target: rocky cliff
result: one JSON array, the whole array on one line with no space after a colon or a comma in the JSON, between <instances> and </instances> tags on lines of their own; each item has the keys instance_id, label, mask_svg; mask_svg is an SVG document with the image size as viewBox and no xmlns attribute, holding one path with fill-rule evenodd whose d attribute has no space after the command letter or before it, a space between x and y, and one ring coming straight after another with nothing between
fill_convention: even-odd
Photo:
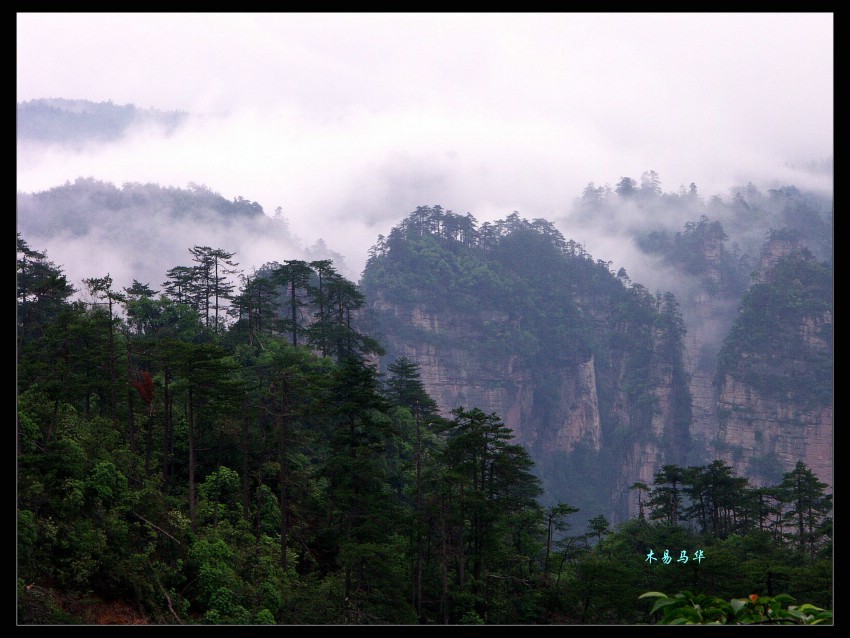
<instances>
[{"instance_id":1,"label":"rocky cliff","mask_svg":"<svg viewBox=\"0 0 850 638\"><path fill-rule=\"evenodd\" d=\"M385 320L389 316L419 332L418 337L398 335L389 330L383 334L383 342L393 358L404 355L419 365L421 378L428 392L437 402L446 417L454 407L477 407L488 413L496 412L513 431L518 443L544 454L555 450L572 451L579 442L586 442L597 452L603 442L594 359L546 372L549 382L544 388L539 383L540 373L526 357L508 351L502 356L480 356L474 343L481 326L509 321L508 314L491 311L443 312L437 314L423 306L400 307L379 296L370 308ZM540 422L543 411L546 418L545 423ZM543 395L548 395L544 406Z\"/></svg>"},{"instance_id":2,"label":"rocky cliff","mask_svg":"<svg viewBox=\"0 0 850 638\"><path fill-rule=\"evenodd\" d=\"M756 485L776 484L777 475L791 470L798 460L802 460L820 479L831 487L833 482L833 405L803 407L792 401L775 399L727 375L723 380L718 399L718 421L715 443L718 458L726 460L739 475L746 476Z\"/></svg>"},{"instance_id":3,"label":"rocky cliff","mask_svg":"<svg viewBox=\"0 0 850 638\"><path fill-rule=\"evenodd\" d=\"M641 286L617 279L606 265L552 243L545 233L520 226L502 237L506 245L528 231L544 240L525 252L482 250L420 236L391 238L386 251L368 267L363 279L372 323L370 331L388 351L380 361L382 368L403 355L418 364L423 384L446 416L457 406L497 413L532 455L549 499L570 501L590 517L603 513L616 523L634 514L637 508L629 488L636 481L652 482L652 476L662 463L685 463L689 441L690 406L675 300L660 300ZM550 251L548 266L533 263ZM461 267L479 274L474 281ZM521 241L535 243L534 237L523 236Z\"/></svg>"},{"instance_id":4,"label":"rocky cliff","mask_svg":"<svg viewBox=\"0 0 850 638\"><path fill-rule=\"evenodd\" d=\"M695 430L709 445L714 457L725 460L755 485L774 484L799 461L803 461L823 482L833 486L833 348L832 279L831 268L815 260L804 248L792 241L773 239L766 243L759 265L756 281L746 293L721 350L711 396L715 419L695 422Z\"/></svg>"},{"instance_id":5,"label":"rocky cliff","mask_svg":"<svg viewBox=\"0 0 850 638\"><path fill-rule=\"evenodd\" d=\"M398 306L381 295L371 303L371 310L382 319L384 331L380 339L388 351L381 361L383 365L403 355L418 363L423 384L447 417L454 406L473 407L498 414L535 459L550 497L609 504L600 510L614 522L637 514L636 495L628 488L637 481L651 483L655 472L665 463L685 464L690 440L687 421L678 414L676 405L687 398L682 373L663 359L660 350L666 332L656 329L648 331L652 350L646 367L638 370L633 351L607 346L583 361L553 367L544 358L507 351L501 356L485 353L474 345L486 324L509 321L507 314L468 308L437 313L420 305ZM570 484L558 482L565 471L563 466L573 463L588 464L588 472L580 477L566 470ZM599 332L610 342L610 321L598 325ZM393 331L393 325L406 325L405 331Z\"/></svg>"},{"instance_id":6,"label":"rocky cliff","mask_svg":"<svg viewBox=\"0 0 850 638\"><path fill-rule=\"evenodd\" d=\"M832 402L810 397L801 402L798 394L778 397L775 389L798 374L810 372L814 365L832 365L832 312L823 306L827 289L819 283L777 273L784 260L804 258L805 263L813 262L803 245L787 232L772 232L754 266L756 286L768 285L791 292L791 299L782 294L767 295L747 319L747 330L764 330L755 317L766 312L778 324L759 339L743 338L738 329L734 346L725 353L737 362L726 360L726 369L737 372L718 374L718 358L739 316L739 309L746 292L741 275L729 267L734 260L717 236L723 236L721 230L713 235L704 232L690 245L689 262L673 263L683 283L677 291L687 329L684 344L684 358L692 400L691 444L687 464L700 465L721 458L756 485L774 484L801 459L825 482L832 486ZM769 361L777 378L768 379L762 370L753 370L746 361L760 361L760 369ZM784 349L776 347L777 340L798 346ZM703 220L694 229L709 225ZM695 262L699 268L687 271ZM807 308L820 310L812 314Z\"/></svg>"},{"instance_id":7,"label":"rocky cliff","mask_svg":"<svg viewBox=\"0 0 850 638\"><path fill-rule=\"evenodd\" d=\"M681 291L682 309L675 295L654 295L569 243L561 244L550 228L516 219L485 250L473 241L465 244L413 226L412 217L372 260L363 278L375 335L387 350L382 366L403 355L418 363L424 385L446 416L458 405L497 413L534 458L549 499L570 501L591 516L603 512L613 523L637 514L637 494L629 488L636 482L651 484L662 464L703 465L722 458L754 484L774 484L801 459L824 481L832 485L832 368L832 317L827 268L810 258L794 261L800 250L780 241L769 243L762 259L761 282L752 285L741 302L744 286L715 232L688 261L700 274L688 273L690 284ZM428 210L420 211L416 224L427 224Z\"/></svg>"}]
</instances>

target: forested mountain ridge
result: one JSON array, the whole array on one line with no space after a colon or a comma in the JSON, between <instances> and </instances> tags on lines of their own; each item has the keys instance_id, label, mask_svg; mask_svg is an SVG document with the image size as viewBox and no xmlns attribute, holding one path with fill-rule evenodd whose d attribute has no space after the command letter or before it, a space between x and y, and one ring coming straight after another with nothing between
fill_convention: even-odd
<instances>
[{"instance_id":1,"label":"forested mountain ridge","mask_svg":"<svg viewBox=\"0 0 850 638\"><path fill-rule=\"evenodd\" d=\"M188 117L188 113L176 111L165 112L154 109L142 109L130 104L116 105L111 102L99 103L83 100L53 98L18 102L16 110L17 138L22 141L46 144L59 144L79 147L88 143L111 143L118 142L135 127L140 128L145 126L156 127L167 135L176 130Z\"/></svg>"},{"instance_id":2,"label":"forested mountain ridge","mask_svg":"<svg viewBox=\"0 0 850 638\"><path fill-rule=\"evenodd\" d=\"M526 227L568 255L549 256L554 263L566 258L573 266L551 268L545 263L538 267L546 277L565 268L592 290L598 282L618 281L653 298L664 290L632 282L624 270L612 276L607 261L593 259L578 242L565 240L553 225L545 220L522 221L516 213L496 228L492 222L477 227L472 215L448 215L435 235L429 231L416 241L435 241L435 246L421 246L420 264L404 264L385 283L392 286L391 295L373 285L374 276L365 272L363 282L369 303L399 305L395 312L408 313L390 331L373 322L369 330L383 330L393 353L407 349L422 366L428 389L437 397L444 413L461 404L480 405L501 413L525 444L539 453L539 469L545 468L544 456L587 447L589 458L599 453L604 423L629 422L629 416L600 413L600 402L614 411L627 412L625 399L618 402L605 393L617 385L609 375L611 362L596 356L577 361L599 347L611 301L562 289L560 280L545 286L527 283L541 277L510 264L539 249L520 233L509 242L498 236L512 224ZM594 220L617 219L622 198L634 209L637 198L650 221L671 217L672 204L680 207L678 215L699 215L680 230L635 226L634 245L661 260L656 270L677 275L670 280L684 325L682 358L691 397L688 428L679 427L678 443L670 448L636 444L627 456L631 468L612 494L591 498L592 505L616 519L637 507L625 488L634 480L648 481L661 462L686 460L696 464L723 457L737 470L762 483L774 482L798 457L814 468L818 476L831 485L832 450L831 400L797 414L793 403L767 403L740 385L718 386L717 361L726 335L729 335L752 272L764 272L781 256L806 249L816 262L829 252L831 215L821 199L791 187L772 190L766 197L751 185L728 203L713 197L707 204L691 192L680 196L585 192L574 217L596 210ZM101 271L125 282L159 280L162 260L185 254L184 236L196 237L199 244L231 246L244 257L254 247L274 243L279 254L309 260L332 258L338 266L343 260L325 246L297 247L283 218L270 219L258 203L239 197L229 201L205 187L165 188L154 184L125 184L120 188L90 178L32 194L18 193L18 228L38 245L80 246ZM444 315L437 332L457 334L449 359L426 346L435 336L421 330L401 350L391 332L404 334L430 318ZM474 325L475 338L451 325L443 309L438 314L426 305L455 299L456 307L489 309ZM565 368L528 368L527 354L559 352L576 365L569 381L563 377ZM486 253L491 261L498 257L505 265L496 276L476 254L488 241L499 239L500 253ZM794 322L817 323L817 332L831 327L831 311L807 318L796 312ZM831 377L831 338L820 364L821 385ZM766 242L756 243L757 231L738 219L745 212L748 221L760 229L776 223ZM554 331L547 317L582 317ZM368 264L387 251L387 238L379 238ZM830 284L819 288L822 304L831 305ZM773 433L755 440L756 422ZM534 318L519 319L521 308L534 308ZM576 482L568 469L556 482ZM749 426L728 417L747 413ZM439 252L456 243L447 262ZM664 406L669 391L659 391L659 405ZM707 212L727 221L729 234L719 219L709 219ZM514 298L499 309L494 300ZM604 467L620 467L620 462L606 461ZM615 425L603 440L611 442ZM518 357L504 357L512 347ZM512 292L511 286L520 286L522 294ZM92 273L79 273L74 282Z\"/></svg>"},{"instance_id":3,"label":"forested mountain ridge","mask_svg":"<svg viewBox=\"0 0 850 638\"><path fill-rule=\"evenodd\" d=\"M648 481L663 463L685 463L689 452L690 397L680 352L683 327L673 295L653 295L639 284L632 284L624 273L618 278L604 261L597 261L544 220L527 221L515 213L503 220L478 226L471 216L458 216L437 206L419 208L374 247L360 284L370 304L373 332L388 350L388 360L402 355L420 363L424 385L443 409L452 405L478 405L502 415L533 455L550 499L569 499L584 511L602 511L620 521L629 514L628 486L636 480ZM592 489L580 476L592 468L594 479Z\"/></svg>"},{"instance_id":4,"label":"forested mountain ridge","mask_svg":"<svg viewBox=\"0 0 850 638\"><path fill-rule=\"evenodd\" d=\"M190 184L185 188L166 187L151 183L125 183L120 186L92 178L82 178L35 193L17 192L17 228L28 241L51 254L85 255L85 260L62 264L74 283L92 275L83 268L98 268L113 275L115 281L129 287L133 280L158 281L163 275L162 264L174 264L185 255L187 237L195 245L224 246L240 255L248 270L258 267L272 255L276 258L332 259L338 268L345 270L345 258L330 249L320 240L308 248L290 233L287 221L277 210L269 216L259 203L239 196L229 200L205 185Z\"/></svg>"},{"instance_id":5,"label":"forested mountain ridge","mask_svg":"<svg viewBox=\"0 0 850 638\"><path fill-rule=\"evenodd\" d=\"M754 229L738 221L733 242L695 193L643 196L643 205L670 214L670 199L680 204L680 214L700 213L699 219L685 223L683 232L642 231L633 237L640 249L663 258L662 268L681 273L676 296L632 283L624 269L612 274L609 261L593 260L579 243L565 240L550 222L512 217L478 227L472 215L458 216L439 207L421 207L373 247L362 282L373 311L374 328L390 353L407 355L421 364L424 384L443 407L470 401L499 412L533 453L552 499L570 484L582 484L577 468L592 468L597 479L584 495L597 509L611 502L609 513L616 520L636 511L626 488L635 481L646 481L663 462L703 463L722 457L756 483L769 484L804 459L828 485L832 482L832 418L831 265L812 254L829 255L831 214L820 199L786 187L763 198L751 184L746 197L733 198L733 211L746 207L752 225L779 224L756 249ZM799 274L792 297L761 295L756 319L736 311L765 286L749 283L758 266L770 281L782 255L801 260L819 276ZM773 382L758 379L745 361L771 360L774 387L807 387L810 395L803 406L791 395L766 400L760 393ZM617 348L640 346L628 330L647 335L643 356ZM624 315L624 294L646 300L643 309L637 304ZM623 329L623 316L636 321L644 313L643 328ZM721 217L727 204L715 198L709 208ZM641 393L649 412L634 411ZM782 360L796 347L796 363ZM595 189L597 214L604 205ZM578 213L587 213L587 192ZM784 327L771 331L759 322ZM730 364L737 374L724 378ZM762 338L742 339L750 331Z\"/></svg>"}]
</instances>

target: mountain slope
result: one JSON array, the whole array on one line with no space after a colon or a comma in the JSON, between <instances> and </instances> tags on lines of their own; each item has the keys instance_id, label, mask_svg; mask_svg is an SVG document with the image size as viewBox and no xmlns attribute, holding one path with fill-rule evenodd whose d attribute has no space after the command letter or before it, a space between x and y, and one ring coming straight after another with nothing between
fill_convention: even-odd
<instances>
[{"instance_id":1,"label":"mountain slope","mask_svg":"<svg viewBox=\"0 0 850 638\"><path fill-rule=\"evenodd\" d=\"M487 412L498 412L532 454L551 500L567 499L591 515L604 512L616 520L626 517L630 509L628 487L635 481L650 481L658 464L686 462L689 441L690 397L681 354L683 327L674 296L654 296L644 288L610 272L607 262L595 261L579 245L566 241L550 222L520 219L517 213L497 222L478 225L471 216L459 216L438 207L421 207L374 247L361 283L370 305L370 330L387 349L386 362L405 355L420 364L423 383L445 413L457 405L476 406Z\"/></svg>"},{"instance_id":2,"label":"mountain slope","mask_svg":"<svg viewBox=\"0 0 850 638\"><path fill-rule=\"evenodd\" d=\"M460 216L438 207L420 207L373 247L361 284L369 302L368 330L388 349L382 365L404 355L420 364L423 383L445 413L461 404L499 413L532 453L550 499L568 498L590 515L603 511L615 521L636 513L632 483L649 482L663 464L695 465L723 457L757 484L769 484L801 459L832 485L832 415L831 268L797 243L782 254L797 255L794 268L776 257L777 242L792 231L775 232L764 253L765 282L747 288L740 273L749 261L731 256L722 227L705 218L688 226L677 242L692 241L690 252L679 250L699 284L685 290L687 313L674 293L652 293L621 270L612 274L609 261L595 260L577 243L565 240L549 221L521 219L517 212L500 221L478 225L472 215ZM758 303L767 284L783 290ZM761 373L754 372L753 361L763 361ZM764 328L768 320L783 329Z\"/></svg>"}]
</instances>

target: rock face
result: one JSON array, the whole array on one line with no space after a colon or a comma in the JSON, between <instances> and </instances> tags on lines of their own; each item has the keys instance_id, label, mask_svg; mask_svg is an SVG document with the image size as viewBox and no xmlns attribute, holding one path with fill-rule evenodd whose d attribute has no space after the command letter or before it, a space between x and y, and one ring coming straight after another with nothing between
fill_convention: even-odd
<instances>
[{"instance_id":1,"label":"rock face","mask_svg":"<svg viewBox=\"0 0 850 638\"><path fill-rule=\"evenodd\" d=\"M751 482L764 485L775 482L778 474L789 471L800 459L824 482L833 487L833 404L820 401L799 401L791 392L779 397L772 393L766 393L730 374L725 374L720 381L717 393L717 423L714 438L718 458L726 460L741 474L751 478ZM803 346L802 351L821 355L831 363L832 359L832 342L824 336L832 334L832 312L828 310L815 315L804 315L790 330L795 332ZM777 372L792 379L811 365L811 361L788 358ZM745 352L741 356L750 357L754 354Z\"/></svg>"},{"instance_id":2,"label":"rock face","mask_svg":"<svg viewBox=\"0 0 850 638\"><path fill-rule=\"evenodd\" d=\"M663 465L695 466L722 459L754 485L774 485L800 460L832 486L832 399L823 375L832 371L832 339L831 272L790 241L773 238L758 263L760 281L774 281L749 311L755 332L743 334L739 322L749 280L723 248L723 229L705 220L691 229L703 235L692 252L680 251L682 289L669 300L608 271L603 261L595 264L568 244L549 262L533 252L542 247L503 230L503 243L518 237L517 252L485 252L465 252L450 240L428 237L413 216L375 255L376 274L368 279L368 307L378 331L373 334L387 350L381 368L403 355L418 364L423 385L447 417L456 406L498 414L532 455L549 500L571 502L591 517L603 512L613 524L638 513L636 482L651 484ZM807 394L793 391L797 379L816 380L817 392ZM809 265L787 266L787 258L802 253ZM549 272L561 268L560 278L548 278Z\"/></svg>"},{"instance_id":3,"label":"rock face","mask_svg":"<svg viewBox=\"0 0 850 638\"><path fill-rule=\"evenodd\" d=\"M380 295L369 307L375 315L393 319L384 325L406 325L405 334L386 331L379 337L388 354L379 361L380 366L404 355L418 364L422 383L447 418L454 407L476 407L488 413L494 412L514 431L515 439L532 453L548 493L557 497L557 467L571 462L571 455L579 448L593 459L584 485L566 485L563 497L575 499L575 490L604 491L597 500L607 505L602 512L614 523L637 514L636 494L628 488L637 481L652 483L653 475L663 463L685 463L688 436L687 427L676 422L671 396L683 390L675 384L670 370L656 363L648 374L656 380L648 395L637 402L627 389L627 354L612 348L602 360L593 355L585 360L554 367L515 353L483 355L475 343L483 325L510 321L507 313L469 309L436 313L421 305L396 304ZM660 343L661 333L652 337Z\"/></svg>"},{"instance_id":4,"label":"rock face","mask_svg":"<svg viewBox=\"0 0 850 638\"><path fill-rule=\"evenodd\" d=\"M727 376L724 381L718 400L719 421L717 426L718 458L722 458L735 468L737 474L750 477L751 482L764 485L774 482L777 471L787 472L801 459L826 484L833 486L833 406L807 408L763 396L754 389Z\"/></svg>"},{"instance_id":5,"label":"rock face","mask_svg":"<svg viewBox=\"0 0 850 638\"><path fill-rule=\"evenodd\" d=\"M826 484L833 486L833 407L831 402L802 400L790 393L780 396L774 391L760 389L738 375L724 374L715 381L717 355L721 344L715 335L728 334L734 316L729 311L729 300L721 295L702 293L685 313L690 319L686 350L686 361L691 378L694 413L692 432L695 446L702 448L691 456L698 459L703 449L713 458L723 459L754 485L774 484L799 461L803 461ZM818 357L832 366L832 310L789 312L784 308L763 307L756 312L777 313L786 318L781 333L772 335L773 340L800 341L798 351L809 355L803 358L786 357L772 363L770 372L791 379L807 371ZM784 259L802 254L800 244L785 239L772 239L765 245L757 270L759 282L777 279L773 269ZM744 362L762 357L764 352L743 350L735 353ZM790 285L784 280L774 284L783 289ZM804 288L798 279L790 284Z\"/></svg>"},{"instance_id":6,"label":"rock face","mask_svg":"<svg viewBox=\"0 0 850 638\"><path fill-rule=\"evenodd\" d=\"M600 448L602 439L594 360L583 362L573 367L548 371L549 384L545 391L537 382L539 376L521 356L513 354L498 358L482 358L476 355L474 345L474 325L508 321L507 313L475 312L470 316L435 314L419 306L403 308L382 300L372 305L375 312L389 314L419 331L421 339L404 339L398 335L388 334L384 337L385 344L394 356L406 356L419 365L421 380L447 418L454 407L477 407L488 413L495 411L513 431L518 442L529 448L545 453L554 449L572 451L580 440L587 442L596 450ZM546 390L557 398L551 410L547 412L546 428L529 427L538 421L541 410L540 397ZM430 337L439 336L440 345L436 345Z\"/></svg>"}]
</instances>

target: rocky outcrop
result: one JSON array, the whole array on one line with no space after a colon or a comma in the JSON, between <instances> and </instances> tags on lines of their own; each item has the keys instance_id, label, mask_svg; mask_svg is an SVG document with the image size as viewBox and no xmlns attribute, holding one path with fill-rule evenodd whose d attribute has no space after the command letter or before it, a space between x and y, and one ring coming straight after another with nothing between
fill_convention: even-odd
<instances>
[{"instance_id":1,"label":"rocky outcrop","mask_svg":"<svg viewBox=\"0 0 850 638\"><path fill-rule=\"evenodd\" d=\"M418 363L421 382L447 418L454 407L476 407L488 413L495 412L514 433L516 442L527 448L541 468L565 462L580 444L585 454L589 450L608 460L604 480L598 463L584 485L565 485L566 495L577 490L608 490L603 500L613 504L605 514L614 523L637 514L637 502L629 488L636 481L651 483L653 475L663 463L685 462L687 431L678 433L670 397L676 390L668 367L657 365L648 373L657 382L639 405L626 389L627 354L613 350L602 363L594 356L558 367L506 350L504 354L483 353L477 342L485 325L511 323L507 313L469 308L452 312L435 312L422 305L395 304L380 296L370 305L376 316L383 317L381 342L388 350L380 365L403 355Z\"/></svg>"},{"instance_id":2,"label":"rocky outcrop","mask_svg":"<svg viewBox=\"0 0 850 638\"><path fill-rule=\"evenodd\" d=\"M752 388L728 376L724 380L718 400L719 421L714 442L718 455L732 465L739 475L746 476L755 484L773 484L776 480L776 472L781 468L782 472L790 471L800 459L826 484L833 486L833 406L822 406L807 408L763 396Z\"/></svg>"},{"instance_id":3,"label":"rocky outcrop","mask_svg":"<svg viewBox=\"0 0 850 638\"><path fill-rule=\"evenodd\" d=\"M758 273L763 278L777 263L781 259L800 252L800 244L794 240L771 238L766 244L762 252L758 267Z\"/></svg>"},{"instance_id":4,"label":"rocky outcrop","mask_svg":"<svg viewBox=\"0 0 850 638\"><path fill-rule=\"evenodd\" d=\"M693 466L723 459L754 484L774 484L801 459L825 482L832 484L832 405L822 405L830 390L822 377L831 364L831 300L825 298L824 265L788 265L782 259L794 253L795 245L775 233L762 259L758 281L771 283L750 307L750 326L734 332L742 313L741 296L750 280L723 246L723 228L704 219L684 233L691 244L678 246L679 289L675 295L655 294L618 273L615 280L603 263L595 264L569 243L556 257L536 259L533 251L546 249L519 231L502 231L505 244L492 254L494 243L482 242L477 254L424 232L417 217L395 233L377 255L369 282L369 308L375 318L375 336L386 349L386 364L403 355L417 363L424 386L447 417L456 406L497 413L534 458L550 500L572 500L593 492L581 507L607 513L613 524L638 513L634 482L650 484L663 465ZM784 396L796 374L817 380L805 401L794 391ZM785 285L776 284L770 272L781 261ZM807 350L799 360L787 353ZM559 278L548 278L549 270L558 270ZM717 372L721 358L728 370Z\"/></svg>"},{"instance_id":5,"label":"rocky outcrop","mask_svg":"<svg viewBox=\"0 0 850 638\"><path fill-rule=\"evenodd\" d=\"M478 325L508 322L508 314L491 311L475 311L469 314L437 314L417 305L406 308L384 301L372 305L376 312L389 315L419 332L415 339L395 334L384 334L384 341L393 356L405 356L419 364L420 379L446 418L455 407L476 407L488 413L496 412L513 432L518 443L544 454L557 450L572 451L579 441L586 441L597 451L602 443L600 414L593 357L574 366L546 371L547 388L540 387L541 372L531 362L516 354L480 357L473 343ZM545 409L541 404L543 393L548 395Z\"/></svg>"},{"instance_id":6,"label":"rocky outcrop","mask_svg":"<svg viewBox=\"0 0 850 638\"><path fill-rule=\"evenodd\" d=\"M775 267L784 259L803 255L800 245L794 240L772 238L765 245L758 267L758 282L767 282L789 296L788 307L761 307L751 312L776 315L781 323L781 334L773 334L771 340L797 344L793 350L799 355L765 359L768 353L735 349L736 360L728 368L736 373L724 372L714 385L715 366L699 365L700 360L692 355L701 347L707 349L711 344L711 331L701 333L707 322L693 321L689 340L692 368L691 388L694 399L693 439L707 449L711 457L725 460L754 485L775 484L801 460L826 484L833 486L833 406L816 395L794 387L794 378L810 379L812 366L832 365L832 310L812 312L802 299L814 300L822 307L832 301L818 297L811 287L804 286L798 278L776 281ZM714 298L702 307L691 310L693 317L709 316L713 310L716 317L729 316L727 302L724 313L723 300ZM740 369L752 370L775 379L773 383L754 384L754 379ZM774 303L781 303L782 294L770 296ZM772 346L770 336L764 346ZM790 386L791 390L778 390Z\"/></svg>"},{"instance_id":7,"label":"rocky outcrop","mask_svg":"<svg viewBox=\"0 0 850 638\"><path fill-rule=\"evenodd\" d=\"M713 451L707 442L717 437L717 393L714 381L718 357L723 339L730 329L737 310L737 300L701 291L689 299L684 299L683 314L688 329L684 339L684 364L689 377L689 384L692 400L692 420L690 430L692 442L687 464L700 465L713 460Z\"/></svg>"},{"instance_id":8,"label":"rocky outcrop","mask_svg":"<svg viewBox=\"0 0 850 638\"><path fill-rule=\"evenodd\" d=\"M718 423L712 440L718 458L724 458L742 475L749 477L754 484L775 484L778 474L790 471L798 461L803 461L820 479L831 487L833 483L833 405L811 400L802 402L791 397L778 397L773 393L769 395L727 373L720 382L717 399ZM806 348L827 353L831 360L832 346L824 336L832 333L832 313L827 311L819 315L809 315L802 318L796 329ZM812 364L808 361L790 359L783 362L781 374L793 376Z\"/></svg>"}]
</instances>

